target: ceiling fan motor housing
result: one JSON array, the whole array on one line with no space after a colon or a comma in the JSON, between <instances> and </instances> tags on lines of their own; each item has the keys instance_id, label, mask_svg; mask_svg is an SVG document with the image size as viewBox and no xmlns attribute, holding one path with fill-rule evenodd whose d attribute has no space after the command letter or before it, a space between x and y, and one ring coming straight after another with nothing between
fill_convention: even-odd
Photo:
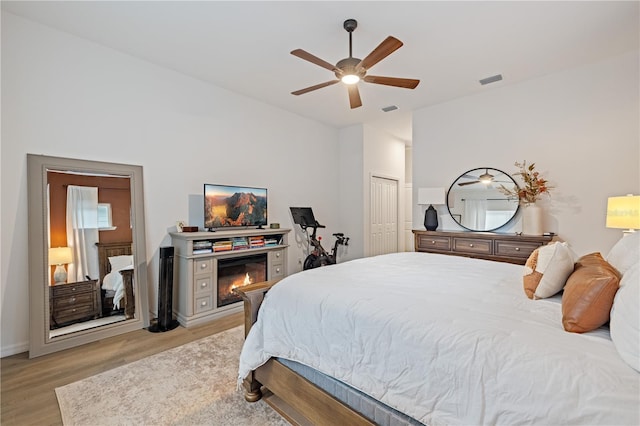
<instances>
[{"instance_id":1,"label":"ceiling fan motor housing","mask_svg":"<svg viewBox=\"0 0 640 426\"><path fill-rule=\"evenodd\" d=\"M340 78L345 75L356 75L360 78L363 78L366 73L366 70L362 68L357 69L357 65L361 62L361 59L351 57L340 60L336 65L336 69L337 67L340 71L335 72L336 77Z\"/></svg>"}]
</instances>

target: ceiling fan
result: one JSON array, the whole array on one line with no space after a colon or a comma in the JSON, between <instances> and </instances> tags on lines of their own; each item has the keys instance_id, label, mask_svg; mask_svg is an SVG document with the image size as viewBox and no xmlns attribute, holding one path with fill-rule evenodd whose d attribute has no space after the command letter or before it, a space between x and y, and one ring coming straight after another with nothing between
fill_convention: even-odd
<instances>
[{"instance_id":1,"label":"ceiling fan","mask_svg":"<svg viewBox=\"0 0 640 426\"><path fill-rule=\"evenodd\" d=\"M486 169L485 172L477 177L469 175L462 176L468 178L472 179L476 179L477 180L467 182L463 182L458 184L460 186L464 186L479 183L483 183L487 185L493 182L494 178L494 176L488 173L488 169Z\"/></svg>"},{"instance_id":2,"label":"ceiling fan","mask_svg":"<svg viewBox=\"0 0 640 426\"><path fill-rule=\"evenodd\" d=\"M299 95L332 85L341 81L347 85L351 110L360 107L362 104L357 84L360 80L370 83L413 89L419 84L420 80L401 78L367 75L367 71L376 64L401 47L404 43L390 35L362 60L352 56L352 33L357 27L357 21L353 19L346 19L343 25L344 29L349 33L349 57L339 61L334 65L327 62L301 49L292 50L291 54L334 72L337 79L322 83L292 92L293 95Z\"/></svg>"}]
</instances>

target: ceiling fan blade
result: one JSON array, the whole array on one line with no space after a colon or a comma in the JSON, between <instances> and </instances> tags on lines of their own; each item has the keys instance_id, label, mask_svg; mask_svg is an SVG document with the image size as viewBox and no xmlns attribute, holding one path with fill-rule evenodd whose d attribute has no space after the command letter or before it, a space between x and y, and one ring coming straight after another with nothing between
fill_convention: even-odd
<instances>
[{"instance_id":1,"label":"ceiling fan blade","mask_svg":"<svg viewBox=\"0 0 640 426\"><path fill-rule=\"evenodd\" d=\"M310 62L320 66L331 71L339 71L334 65L327 62L301 49L297 49L290 52L293 55Z\"/></svg>"},{"instance_id":2,"label":"ceiling fan blade","mask_svg":"<svg viewBox=\"0 0 640 426\"><path fill-rule=\"evenodd\" d=\"M341 80L332 80L330 81L329 81L312 86L292 92L291 93L291 94L296 95L300 95L325 87L338 83Z\"/></svg>"},{"instance_id":3,"label":"ceiling fan blade","mask_svg":"<svg viewBox=\"0 0 640 426\"><path fill-rule=\"evenodd\" d=\"M368 75L364 77L364 81L370 83L386 85L390 86L406 88L413 89L419 85L420 80L401 78L374 76Z\"/></svg>"},{"instance_id":4,"label":"ceiling fan blade","mask_svg":"<svg viewBox=\"0 0 640 426\"><path fill-rule=\"evenodd\" d=\"M381 43L366 57L357 65L357 68L363 68L367 70L388 56L403 45L401 41L392 36L389 36Z\"/></svg>"},{"instance_id":5,"label":"ceiling fan blade","mask_svg":"<svg viewBox=\"0 0 640 426\"><path fill-rule=\"evenodd\" d=\"M353 85L347 85L348 89L350 105L351 109L357 108L361 106L362 106L362 104L358 88L356 84L351 84Z\"/></svg>"},{"instance_id":6,"label":"ceiling fan blade","mask_svg":"<svg viewBox=\"0 0 640 426\"><path fill-rule=\"evenodd\" d=\"M481 181L472 181L470 182L465 182L457 184L460 186L465 186L467 185L479 183Z\"/></svg>"}]
</instances>

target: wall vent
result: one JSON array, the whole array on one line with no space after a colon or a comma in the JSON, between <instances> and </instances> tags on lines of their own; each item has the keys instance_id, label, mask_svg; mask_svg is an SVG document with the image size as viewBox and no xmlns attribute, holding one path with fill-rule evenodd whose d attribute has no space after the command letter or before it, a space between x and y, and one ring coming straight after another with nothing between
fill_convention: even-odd
<instances>
[{"instance_id":1,"label":"wall vent","mask_svg":"<svg viewBox=\"0 0 640 426\"><path fill-rule=\"evenodd\" d=\"M481 85L485 85L499 81L500 81L503 79L501 74L497 74L497 75L492 76L479 80L479 81Z\"/></svg>"}]
</instances>

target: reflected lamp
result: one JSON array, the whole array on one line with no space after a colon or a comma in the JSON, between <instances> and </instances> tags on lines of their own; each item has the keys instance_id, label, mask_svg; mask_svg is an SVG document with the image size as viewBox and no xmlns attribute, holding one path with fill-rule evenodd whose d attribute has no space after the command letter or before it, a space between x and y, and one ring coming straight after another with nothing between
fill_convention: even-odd
<instances>
[{"instance_id":1,"label":"reflected lamp","mask_svg":"<svg viewBox=\"0 0 640 426\"><path fill-rule=\"evenodd\" d=\"M429 205L425 212L424 225L427 230L434 231L438 228L438 215L436 210L433 205L440 205L445 204L445 188L418 188L418 205Z\"/></svg>"},{"instance_id":2,"label":"reflected lamp","mask_svg":"<svg viewBox=\"0 0 640 426\"><path fill-rule=\"evenodd\" d=\"M60 284L66 283L67 279L67 272L64 265L71 263L73 259L72 256L72 251L70 247L59 247L55 248L49 248L49 265L57 265L53 275L55 285Z\"/></svg>"},{"instance_id":3,"label":"reflected lamp","mask_svg":"<svg viewBox=\"0 0 640 426\"><path fill-rule=\"evenodd\" d=\"M630 195L623 196L609 197L607 205L606 226L608 228L613 228L626 229L622 232L626 235L626 234L635 232L636 229L640 229L640 196L629 194Z\"/></svg>"}]
</instances>

